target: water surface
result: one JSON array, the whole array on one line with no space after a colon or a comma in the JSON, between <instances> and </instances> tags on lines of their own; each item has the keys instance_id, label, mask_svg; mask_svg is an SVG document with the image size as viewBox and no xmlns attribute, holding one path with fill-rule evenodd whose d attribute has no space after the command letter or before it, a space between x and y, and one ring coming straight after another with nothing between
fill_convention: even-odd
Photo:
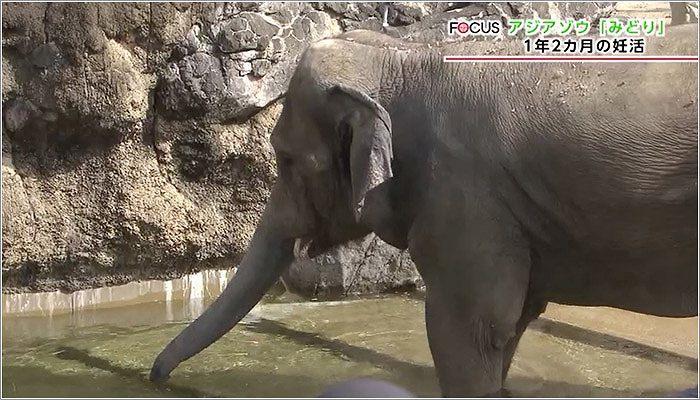
<instances>
[{"instance_id":1,"label":"water surface","mask_svg":"<svg viewBox=\"0 0 700 400\"><path fill-rule=\"evenodd\" d=\"M155 303L51 317L3 317L3 397L109 397L220 396L224 397L315 396L331 383L362 376L369 376L394 382L421 396L440 396L427 343L423 319L423 301L415 296L397 295L339 302L264 303L260 305L234 329L206 350L179 366L166 384L158 385L147 382L148 371L155 356L188 322L203 310L204 303ZM697 384L697 360L556 322L538 321L524 336L506 385L515 396L609 396L613 397L662 396Z\"/></svg>"}]
</instances>

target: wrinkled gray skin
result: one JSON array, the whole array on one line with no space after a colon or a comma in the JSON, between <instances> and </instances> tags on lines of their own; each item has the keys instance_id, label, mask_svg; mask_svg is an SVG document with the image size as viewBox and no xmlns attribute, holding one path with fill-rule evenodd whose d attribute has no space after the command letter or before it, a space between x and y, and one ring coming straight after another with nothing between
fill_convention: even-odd
<instances>
[{"instance_id":1,"label":"wrinkled gray skin","mask_svg":"<svg viewBox=\"0 0 700 400\"><path fill-rule=\"evenodd\" d=\"M158 355L150 375L153 380L164 379L179 364L217 340L243 318L292 261L297 249L311 256L372 231L394 246L408 248L426 284L426 320L429 342L444 396L499 395L514 351L527 324L539 315L548 301L577 305L605 305L654 315L680 317L697 316L697 64L606 63L602 64L443 64L442 54L482 53L488 48L476 43L426 47L402 43L373 32L357 31L316 43L306 51L291 82L281 116L272 136L280 175L247 254L224 293ZM696 54L697 25L669 29L667 37L653 42L648 53ZM515 53L523 44L502 44L502 53Z\"/></svg>"}]
</instances>

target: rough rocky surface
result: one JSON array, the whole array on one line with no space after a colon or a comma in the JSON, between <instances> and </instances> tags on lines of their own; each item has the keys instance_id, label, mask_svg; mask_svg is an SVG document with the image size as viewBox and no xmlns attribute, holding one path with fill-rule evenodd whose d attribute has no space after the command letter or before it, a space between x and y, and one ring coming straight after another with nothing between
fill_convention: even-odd
<instances>
[{"instance_id":1,"label":"rough rocky surface","mask_svg":"<svg viewBox=\"0 0 700 400\"><path fill-rule=\"evenodd\" d=\"M283 277L286 288L292 292L309 297L338 297L353 293L379 293L397 290L411 290L422 287L422 282L407 252L398 250L388 245L376 236L372 234L363 239L334 249L313 259L296 261Z\"/></svg>"},{"instance_id":2,"label":"rough rocky surface","mask_svg":"<svg viewBox=\"0 0 700 400\"><path fill-rule=\"evenodd\" d=\"M4 292L55 290L73 291L81 288L117 284L139 279L171 277L195 270L230 267L240 258L252 233L275 178L274 159L267 140L281 107L277 101L284 93L298 56L310 42L348 30L360 28L381 30L386 15L387 33L411 39L445 40L445 21L453 17L524 15L564 16L589 15L595 6L583 4L561 8L549 3L377 3L31 3L2 3L3 128L2 133L2 272ZM293 267L287 277L288 285L306 293L388 290L397 286L414 285L419 281L407 255L370 237Z\"/></svg>"}]
</instances>

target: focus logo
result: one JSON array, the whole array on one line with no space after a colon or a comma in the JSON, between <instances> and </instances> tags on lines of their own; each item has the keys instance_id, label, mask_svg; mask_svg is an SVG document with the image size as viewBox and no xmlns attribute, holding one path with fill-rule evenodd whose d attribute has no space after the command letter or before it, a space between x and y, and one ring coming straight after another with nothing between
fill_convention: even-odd
<instances>
[{"instance_id":1,"label":"focus logo","mask_svg":"<svg viewBox=\"0 0 700 400\"><path fill-rule=\"evenodd\" d=\"M483 36L496 35L500 34L502 27L501 21L497 20L472 20L454 19L449 21L448 22L448 34L451 35L457 34L461 36Z\"/></svg>"}]
</instances>

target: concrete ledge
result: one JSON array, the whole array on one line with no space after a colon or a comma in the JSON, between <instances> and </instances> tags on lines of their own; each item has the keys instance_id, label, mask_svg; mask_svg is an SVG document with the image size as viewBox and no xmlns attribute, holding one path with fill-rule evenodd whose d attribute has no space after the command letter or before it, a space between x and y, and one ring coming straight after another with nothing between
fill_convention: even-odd
<instances>
[{"instance_id":1,"label":"concrete ledge","mask_svg":"<svg viewBox=\"0 0 700 400\"><path fill-rule=\"evenodd\" d=\"M63 293L59 291L38 293L2 294L2 316L50 316L69 313L84 310L119 307L157 301L172 301L183 300L187 302L196 301L202 302L208 298L212 298L220 294L234 274L235 269L209 270L202 271L176 279L167 281L153 280L138 282L133 282L123 285L83 290L70 293Z\"/></svg>"}]
</instances>

